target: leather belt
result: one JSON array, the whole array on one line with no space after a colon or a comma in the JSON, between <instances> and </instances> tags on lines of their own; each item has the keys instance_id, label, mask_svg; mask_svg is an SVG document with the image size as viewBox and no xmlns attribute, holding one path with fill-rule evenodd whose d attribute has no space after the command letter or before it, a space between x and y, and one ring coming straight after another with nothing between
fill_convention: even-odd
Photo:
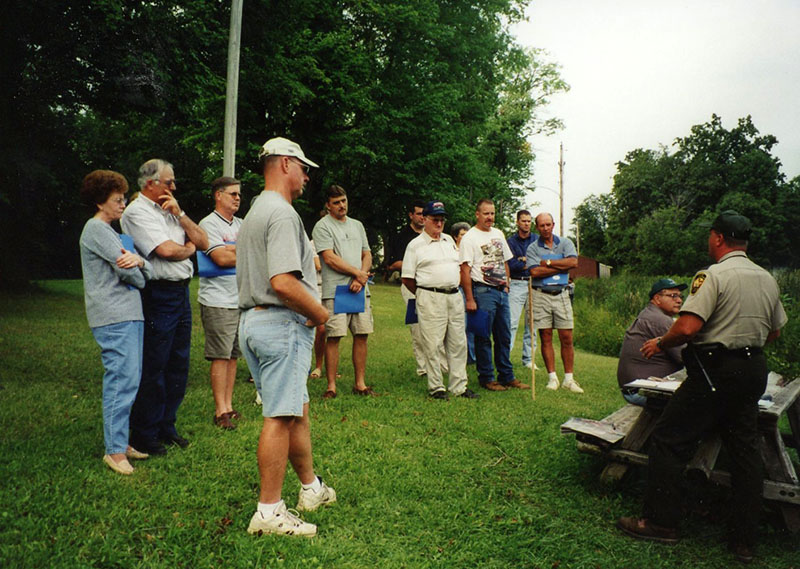
<instances>
[{"instance_id":1,"label":"leather belt","mask_svg":"<svg viewBox=\"0 0 800 569\"><path fill-rule=\"evenodd\" d=\"M188 286L191 280L190 278L179 280L169 280L161 279L151 280L146 283L149 285L165 287L183 287Z\"/></svg>"},{"instance_id":2,"label":"leather belt","mask_svg":"<svg viewBox=\"0 0 800 569\"><path fill-rule=\"evenodd\" d=\"M417 285L417 288L429 291L446 294L454 294L458 292L458 288L444 288L428 287Z\"/></svg>"},{"instance_id":3,"label":"leather belt","mask_svg":"<svg viewBox=\"0 0 800 569\"><path fill-rule=\"evenodd\" d=\"M491 285L473 280L472 283L473 287L477 286L481 286L494 289L499 291L501 292L505 292L505 285Z\"/></svg>"},{"instance_id":4,"label":"leather belt","mask_svg":"<svg viewBox=\"0 0 800 569\"><path fill-rule=\"evenodd\" d=\"M525 281L529 280L529 277L514 277L512 276L511 278L512 280Z\"/></svg>"},{"instance_id":5,"label":"leather belt","mask_svg":"<svg viewBox=\"0 0 800 569\"><path fill-rule=\"evenodd\" d=\"M729 356L747 359L762 354L764 350L760 347L754 346L750 346L734 349L729 349L719 344L701 345L689 344L699 355L708 357L729 355Z\"/></svg>"},{"instance_id":6,"label":"leather belt","mask_svg":"<svg viewBox=\"0 0 800 569\"><path fill-rule=\"evenodd\" d=\"M542 293L547 294L552 296L556 296L561 294L564 292L565 288L561 288L561 289L557 291L551 290L545 290L541 288L536 288L533 290L536 290Z\"/></svg>"}]
</instances>

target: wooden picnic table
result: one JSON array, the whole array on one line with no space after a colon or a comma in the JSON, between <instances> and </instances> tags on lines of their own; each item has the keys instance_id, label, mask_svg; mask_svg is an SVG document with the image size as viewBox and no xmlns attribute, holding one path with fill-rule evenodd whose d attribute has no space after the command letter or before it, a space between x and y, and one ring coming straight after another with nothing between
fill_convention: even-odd
<instances>
[{"instance_id":1,"label":"wooden picnic table","mask_svg":"<svg viewBox=\"0 0 800 569\"><path fill-rule=\"evenodd\" d=\"M795 467L787 450L787 445L800 450L800 379L785 384L777 374L770 374L766 394L771 402L759 406L759 429L761 433L761 450L765 468L763 497L777 506L788 529L794 533L800 532L800 484ZM601 480L608 482L619 480L632 465L648 465L647 444L660 414L672 393L656 389L641 388L638 392L649 399L645 408L628 404L601 420L571 419L562 425L562 433L575 433L579 451L602 456L609 462L601 473ZM722 444L719 434L715 434L702 441L687 468L687 477L712 481L717 484L730 487L730 473L715 467ZM785 413L792 433L782 434L779 429L779 420Z\"/></svg>"}]
</instances>

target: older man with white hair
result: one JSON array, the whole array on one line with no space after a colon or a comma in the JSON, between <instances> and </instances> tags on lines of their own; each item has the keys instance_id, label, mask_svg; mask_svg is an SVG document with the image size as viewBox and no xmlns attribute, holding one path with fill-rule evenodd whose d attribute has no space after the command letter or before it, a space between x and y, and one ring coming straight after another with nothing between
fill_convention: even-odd
<instances>
[{"instance_id":1,"label":"older man with white hair","mask_svg":"<svg viewBox=\"0 0 800 569\"><path fill-rule=\"evenodd\" d=\"M122 230L133 238L137 250L153 265L153 277L142 291L142 302L145 324L141 383L131 413L131 442L138 450L151 454L162 455L167 453L163 443L185 447L189 445L188 440L178 434L175 426L177 411L184 397L188 377L192 318L189 294L189 283L193 274L192 256L198 248L204 250L208 248L208 237L204 230L192 221L181 208L175 196L176 184L173 166L164 160L153 159L144 163L139 170L140 195L126 209L121 218Z\"/></svg>"}]
</instances>

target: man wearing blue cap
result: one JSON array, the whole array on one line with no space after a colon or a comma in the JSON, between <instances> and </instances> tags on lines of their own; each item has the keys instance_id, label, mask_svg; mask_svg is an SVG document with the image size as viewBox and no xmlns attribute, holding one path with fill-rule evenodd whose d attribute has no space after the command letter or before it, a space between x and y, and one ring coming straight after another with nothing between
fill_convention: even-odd
<instances>
[{"instance_id":1,"label":"man wearing blue cap","mask_svg":"<svg viewBox=\"0 0 800 569\"><path fill-rule=\"evenodd\" d=\"M424 224L422 233L408 243L402 262L402 282L416 297L416 305L428 383L428 395L434 399L448 400L448 390L453 396L473 399L479 397L467 387L467 343L465 331L464 305L458 288L460 281L459 251L452 237L443 231L446 211L442 202L434 199L423 208ZM442 363L440 357L442 344L446 355L449 372L449 387L445 389L442 376Z\"/></svg>"},{"instance_id":2,"label":"man wearing blue cap","mask_svg":"<svg viewBox=\"0 0 800 569\"><path fill-rule=\"evenodd\" d=\"M682 305L681 291L687 288L686 284L680 284L669 278L662 278L653 283L649 293L650 302L639 314L630 327L626 330L619 358L617 373L618 382L625 400L636 405L644 406L646 398L633 389L624 387L628 382L638 379L653 376L661 378L681 369L683 365L680 352L684 345L675 346L659 353L648 359L640 351L644 342L652 338L663 336L672 325Z\"/></svg>"}]
</instances>

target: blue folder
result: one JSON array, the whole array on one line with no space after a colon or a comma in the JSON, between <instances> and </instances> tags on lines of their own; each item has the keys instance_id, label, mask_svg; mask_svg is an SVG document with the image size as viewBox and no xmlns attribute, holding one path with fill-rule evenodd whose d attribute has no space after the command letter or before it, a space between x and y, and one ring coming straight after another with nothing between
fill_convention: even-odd
<instances>
[{"instance_id":1,"label":"blue folder","mask_svg":"<svg viewBox=\"0 0 800 569\"><path fill-rule=\"evenodd\" d=\"M362 288L358 293L351 292L348 285L337 285L334 300L334 314L345 313L361 313L365 311L365 295L366 289Z\"/></svg>"},{"instance_id":2,"label":"blue folder","mask_svg":"<svg viewBox=\"0 0 800 569\"><path fill-rule=\"evenodd\" d=\"M470 332L477 336L489 338L490 334L490 325L488 312L478 309L473 312L467 312L467 332Z\"/></svg>"},{"instance_id":3,"label":"blue folder","mask_svg":"<svg viewBox=\"0 0 800 569\"><path fill-rule=\"evenodd\" d=\"M418 317L416 309L415 299L409 299L406 312L405 319L405 324L407 325L414 324L418 323Z\"/></svg>"},{"instance_id":4,"label":"blue folder","mask_svg":"<svg viewBox=\"0 0 800 569\"><path fill-rule=\"evenodd\" d=\"M198 272L198 276L207 278L231 275L235 275L236 271L235 267L221 267L214 262L211 257L201 251L197 251Z\"/></svg>"},{"instance_id":5,"label":"blue folder","mask_svg":"<svg viewBox=\"0 0 800 569\"><path fill-rule=\"evenodd\" d=\"M127 251L134 253L137 253L136 248L135 250L134 242L131 236L123 233L124 234L120 234L120 238L122 243L123 248Z\"/></svg>"}]
</instances>

